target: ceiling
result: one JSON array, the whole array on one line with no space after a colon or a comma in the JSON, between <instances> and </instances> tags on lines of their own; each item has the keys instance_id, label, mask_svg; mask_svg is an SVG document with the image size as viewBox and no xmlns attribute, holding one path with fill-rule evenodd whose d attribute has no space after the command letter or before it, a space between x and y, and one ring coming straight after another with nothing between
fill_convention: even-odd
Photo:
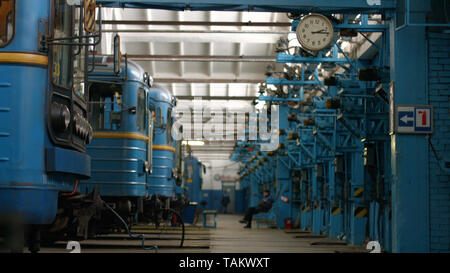
<instances>
[{"instance_id":1,"label":"ceiling","mask_svg":"<svg viewBox=\"0 0 450 273\"><path fill-rule=\"evenodd\" d=\"M178 98L178 105L192 105L193 97L201 97L203 105L225 108L238 108L242 106L251 106L252 100L258 96L258 83L264 82L267 64L275 64L274 46L280 37L287 37L290 30L290 20L285 13L209 11L177 11L134 9L102 8L103 36L99 54L111 55L113 51L112 45L113 37L118 33L121 38L121 51L144 68L153 77L155 82L164 86ZM234 144L234 140L207 141L206 145L193 147L193 154L203 161L228 159Z\"/></svg>"},{"instance_id":2,"label":"ceiling","mask_svg":"<svg viewBox=\"0 0 450 273\"><path fill-rule=\"evenodd\" d=\"M121 38L121 51L144 68L153 77L155 82L164 86L178 98L178 105L193 107L193 98L201 98L203 106L223 109L228 108L234 109L255 106L251 104L258 95L258 84L265 81L266 66L271 65L278 71L282 70L282 65L275 63L275 45L280 38L287 38L296 43L295 34L290 32L290 19L283 13L214 11L177 11L141 9L102 8L103 34L101 45L98 50L100 54L113 55L113 37L118 33ZM193 147L193 155L203 161L222 160L229 159L235 140L206 141L206 145ZM353 57L359 57L366 53L369 43L360 37L341 47ZM202 118L203 123L210 121L206 118ZM377 37L371 36L372 40L376 41Z\"/></svg>"}]
</instances>

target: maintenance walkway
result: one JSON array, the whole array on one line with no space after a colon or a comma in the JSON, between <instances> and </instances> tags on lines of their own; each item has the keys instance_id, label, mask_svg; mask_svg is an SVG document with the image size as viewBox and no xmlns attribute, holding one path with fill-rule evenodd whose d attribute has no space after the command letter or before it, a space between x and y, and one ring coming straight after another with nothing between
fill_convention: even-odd
<instances>
[{"instance_id":1,"label":"maintenance walkway","mask_svg":"<svg viewBox=\"0 0 450 273\"><path fill-rule=\"evenodd\" d=\"M244 217L241 215L217 214L217 228L210 231L210 252L217 253L367 253L368 251L362 246L349 245L342 241L335 239L328 238L312 233L299 230L290 230L272 229L263 224L257 229L255 220L253 220L252 229L243 228L244 224L238 222Z\"/></svg>"}]
</instances>

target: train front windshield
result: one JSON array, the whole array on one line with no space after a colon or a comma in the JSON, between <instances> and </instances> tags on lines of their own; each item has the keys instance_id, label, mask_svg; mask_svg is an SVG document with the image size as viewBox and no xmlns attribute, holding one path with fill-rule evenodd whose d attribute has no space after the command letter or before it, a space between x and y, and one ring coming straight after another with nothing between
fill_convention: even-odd
<instances>
[{"instance_id":1,"label":"train front windshield","mask_svg":"<svg viewBox=\"0 0 450 273\"><path fill-rule=\"evenodd\" d=\"M3 0L1 1L0 2L0 47L2 47L9 43L12 40L14 32L14 28L15 6L15 1L13 0Z\"/></svg>"},{"instance_id":2,"label":"train front windshield","mask_svg":"<svg viewBox=\"0 0 450 273\"><path fill-rule=\"evenodd\" d=\"M146 130L145 116L146 110L146 103L145 99L146 99L144 88L140 87L138 89L137 114L137 130L145 134Z\"/></svg>"},{"instance_id":3,"label":"train front windshield","mask_svg":"<svg viewBox=\"0 0 450 273\"><path fill-rule=\"evenodd\" d=\"M52 79L54 84L60 87L70 89L72 81L71 83L72 76L70 66L70 58L67 57L72 55L71 54L72 47L70 46L56 44L53 46L52 59ZM68 38L72 36L73 28L73 15L72 8L66 5L65 0L57 0L55 3L54 26L54 35L55 39Z\"/></svg>"},{"instance_id":4,"label":"train front windshield","mask_svg":"<svg viewBox=\"0 0 450 273\"><path fill-rule=\"evenodd\" d=\"M85 68L86 56L84 50L86 50L86 46L76 46L73 50L74 55L73 64L73 89L75 94L80 97L86 100L85 95ZM75 37L84 35L84 33L80 33L81 30L75 26L74 31L74 35ZM79 19L79 13L75 11L75 21Z\"/></svg>"},{"instance_id":5,"label":"train front windshield","mask_svg":"<svg viewBox=\"0 0 450 273\"><path fill-rule=\"evenodd\" d=\"M122 121L122 86L117 84L101 83L94 83L90 86L89 93L89 103L90 107L89 116L89 120L94 130L116 130L120 129Z\"/></svg>"},{"instance_id":6,"label":"train front windshield","mask_svg":"<svg viewBox=\"0 0 450 273\"><path fill-rule=\"evenodd\" d=\"M169 146L173 146L172 128L173 122L172 114L172 110L173 109L169 108L167 114L167 126L166 133L167 143Z\"/></svg>"}]
</instances>

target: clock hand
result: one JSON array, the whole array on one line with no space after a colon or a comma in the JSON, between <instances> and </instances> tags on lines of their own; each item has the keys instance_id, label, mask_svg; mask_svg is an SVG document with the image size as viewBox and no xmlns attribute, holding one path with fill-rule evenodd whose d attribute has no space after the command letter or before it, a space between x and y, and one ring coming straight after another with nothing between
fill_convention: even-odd
<instances>
[{"instance_id":1,"label":"clock hand","mask_svg":"<svg viewBox=\"0 0 450 273\"><path fill-rule=\"evenodd\" d=\"M326 32L322 30L320 31L311 32L311 34L329 34L329 32Z\"/></svg>"}]
</instances>

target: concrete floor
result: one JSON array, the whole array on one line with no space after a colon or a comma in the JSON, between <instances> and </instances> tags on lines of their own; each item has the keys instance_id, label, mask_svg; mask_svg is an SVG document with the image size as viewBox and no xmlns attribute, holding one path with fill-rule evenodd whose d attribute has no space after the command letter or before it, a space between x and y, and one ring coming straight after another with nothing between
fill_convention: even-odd
<instances>
[{"instance_id":1,"label":"concrete floor","mask_svg":"<svg viewBox=\"0 0 450 273\"><path fill-rule=\"evenodd\" d=\"M217 229L201 229L202 219L194 226L186 225L184 248L178 248L181 239L179 228L168 228L164 230L156 230L150 226L141 226L133 228L133 233L140 234L145 234L146 240L145 246L159 245L158 253L333 253L337 252L352 253L368 253L363 246L335 245L344 243L335 239L323 238L313 234L297 230L281 230L268 228L266 224L261 224L258 229L254 223L252 229L245 229L243 224L237 222L243 217L241 215L218 214L217 219ZM100 237L95 240L80 241L81 253L153 253L153 250L144 250L141 246L142 240L132 240L125 234L114 234ZM60 241L50 247L41 247L41 253L69 253L71 250L66 250L67 242Z\"/></svg>"},{"instance_id":2,"label":"concrete floor","mask_svg":"<svg viewBox=\"0 0 450 273\"><path fill-rule=\"evenodd\" d=\"M311 243L328 243L335 244L344 242L328 238L310 238L318 236L311 233L307 233L297 230L284 230L268 228L266 224L262 223L258 229L254 219L251 229L243 228L244 224L237 222L244 217L240 215L219 214L217 217L217 228L211 230L211 247L210 251L214 253L324 253L347 252L368 252L361 246L349 246L311 245ZM295 238L296 236L307 237L309 238Z\"/></svg>"}]
</instances>

